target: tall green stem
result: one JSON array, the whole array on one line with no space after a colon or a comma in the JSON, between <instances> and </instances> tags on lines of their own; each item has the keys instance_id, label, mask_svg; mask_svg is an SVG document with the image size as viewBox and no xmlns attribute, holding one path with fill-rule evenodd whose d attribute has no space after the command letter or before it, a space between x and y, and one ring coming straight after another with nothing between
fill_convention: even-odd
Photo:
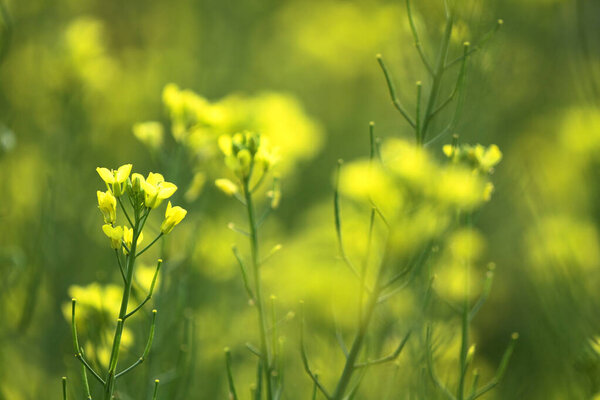
<instances>
[{"instance_id":1,"label":"tall green stem","mask_svg":"<svg viewBox=\"0 0 600 400\"><path fill-rule=\"evenodd\" d=\"M259 260L257 227L252 198L252 194L249 185L249 177L243 181L243 187L250 229L250 236L251 254L254 283L255 305L257 310L260 335L260 352L262 365L266 386L267 399L272 400L272 389L271 378L272 368L270 362L267 344L266 329L266 324L264 310L264 305L261 287L261 281Z\"/></svg>"},{"instance_id":2,"label":"tall green stem","mask_svg":"<svg viewBox=\"0 0 600 400\"><path fill-rule=\"evenodd\" d=\"M121 342L121 338L128 306L129 299L131 292L133 277L134 266L136 258L137 243L142 227L140 223L142 220L137 210L135 210L135 222L133 229L132 242L129 249L129 253L127 258L126 271L126 277L119 314L120 323L117 324L113 341L113 349L110 357L108 374L105 385L104 400L111 400L113 394L119 350Z\"/></svg>"}]
</instances>

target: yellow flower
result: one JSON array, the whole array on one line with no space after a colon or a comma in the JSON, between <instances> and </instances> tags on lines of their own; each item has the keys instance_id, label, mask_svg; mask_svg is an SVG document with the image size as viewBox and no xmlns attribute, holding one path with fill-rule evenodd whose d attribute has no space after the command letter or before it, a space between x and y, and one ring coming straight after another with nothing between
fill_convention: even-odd
<instances>
[{"instance_id":1,"label":"yellow flower","mask_svg":"<svg viewBox=\"0 0 600 400\"><path fill-rule=\"evenodd\" d=\"M156 150L162 146L163 142L164 130L162 124L159 122L152 121L148 122L138 123L133 126L133 132L136 138L152 149Z\"/></svg>"},{"instance_id":2,"label":"yellow flower","mask_svg":"<svg viewBox=\"0 0 600 400\"><path fill-rule=\"evenodd\" d=\"M113 226L109 224L102 225L102 229L105 234L111 241L111 247L114 249L120 249L123 238L123 228L120 226L113 227Z\"/></svg>"},{"instance_id":3,"label":"yellow flower","mask_svg":"<svg viewBox=\"0 0 600 400\"><path fill-rule=\"evenodd\" d=\"M228 168L232 170L241 181L249 178L253 170L259 170L262 174L266 173L277 160L274 149L270 146L266 137L256 133L246 131L242 133L237 133L233 136L225 135L220 136L218 140L219 147L225 156L225 162Z\"/></svg>"},{"instance_id":4,"label":"yellow flower","mask_svg":"<svg viewBox=\"0 0 600 400\"><path fill-rule=\"evenodd\" d=\"M235 183L228 179L218 179L215 181L215 185L224 193L229 196L236 194L239 190L238 186Z\"/></svg>"},{"instance_id":5,"label":"yellow flower","mask_svg":"<svg viewBox=\"0 0 600 400\"><path fill-rule=\"evenodd\" d=\"M494 166L500 162L502 158L502 153L499 149L497 145L493 144L483 151L479 158L480 169L484 172L492 172Z\"/></svg>"},{"instance_id":6,"label":"yellow flower","mask_svg":"<svg viewBox=\"0 0 600 400\"><path fill-rule=\"evenodd\" d=\"M486 148L486 147L480 144L474 145L462 145L458 147L453 146L455 145L445 144L442 149L445 155L450 158L455 162L464 162L484 174L491 174L494 167L502 160L502 153L497 145L493 144Z\"/></svg>"},{"instance_id":7,"label":"yellow flower","mask_svg":"<svg viewBox=\"0 0 600 400\"><path fill-rule=\"evenodd\" d=\"M165 219L161 225L161 231L163 234L167 234L171 232L175 225L179 224L187 214L186 210L178 206L172 208L171 202L168 203L165 215Z\"/></svg>"},{"instance_id":8,"label":"yellow flower","mask_svg":"<svg viewBox=\"0 0 600 400\"><path fill-rule=\"evenodd\" d=\"M132 244L133 240L133 229L131 229L124 225L123 230L123 240L127 246L127 248L131 249ZM143 240L143 234L141 231L137 240L137 245L141 244ZM124 253L127 254L128 252L127 250L123 249Z\"/></svg>"},{"instance_id":9,"label":"yellow flower","mask_svg":"<svg viewBox=\"0 0 600 400\"><path fill-rule=\"evenodd\" d=\"M104 218L104 222L112 224L116 221L116 199L110 191L102 192L97 190L97 195L99 207L102 213Z\"/></svg>"},{"instance_id":10,"label":"yellow flower","mask_svg":"<svg viewBox=\"0 0 600 400\"><path fill-rule=\"evenodd\" d=\"M172 196L177 189L177 186L170 182L166 182L161 174L150 172L146 180L141 182L143 188L145 193L145 203L146 207L154 209L160 205L163 200Z\"/></svg>"},{"instance_id":11,"label":"yellow flower","mask_svg":"<svg viewBox=\"0 0 600 400\"><path fill-rule=\"evenodd\" d=\"M116 170L111 170L104 168L99 167L96 169L98 173L107 185L107 187L117 197L124 193L125 183L130 173L132 168L132 164L125 164L120 167Z\"/></svg>"}]
</instances>

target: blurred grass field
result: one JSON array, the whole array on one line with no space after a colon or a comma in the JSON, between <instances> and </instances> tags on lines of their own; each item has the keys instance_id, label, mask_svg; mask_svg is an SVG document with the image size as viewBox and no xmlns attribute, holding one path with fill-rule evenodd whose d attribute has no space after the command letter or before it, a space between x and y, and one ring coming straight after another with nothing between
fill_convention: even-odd
<instances>
[{"instance_id":1,"label":"blurred grass field","mask_svg":"<svg viewBox=\"0 0 600 400\"><path fill-rule=\"evenodd\" d=\"M310 398L313 386L303 369L298 348L300 300L305 302L307 338L311 362L327 384L334 381L344 357L335 340L337 328L350 339L355 326L356 285L338 258L332 202L336 160L355 161L369 156L369 121L374 121L378 137L413 140L411 129L392 106L375 54L382 53L394 78L401 101L411 110L415 108L414 82L428 78L414 47L404 1L331 0L193 1L0 0L0 165L0 316L0 400L60 398L60 377L70 375L70 398L81 398L79 366L72 353L69 306L71 297L86 298L88 310L79 330L102 365L102 350L93 347L108 340L103 328L120 301L119 274L100 227L95 191L103 188L95 167L132 163L137 172L160 171L180 188L172 198L189 211L185 221L144 259L137 276L143 287L152 279L154 256L166 259L153 300L159 312L151 358L123 382L119 399L151 399L153 379L161 379L160 397L164 399L227 399L227 378L222 348L230 347L240 398L249 398L257 361L244 344L256 341L255 315L247 300L231 246L236 242L246 252L243 239L226 225L244 222L245 212L216 188L213 182L224 174L216 139L220 133L246 129L259 130L280 148L281 204L261 229L263 254L279 243L282 247L263 269L265 296L276 296L286 387L284 399ZM502 18L504 27L470 61L462 116L455 130L463 143L497 144L504 155L493 176L495 193L474 219L477 274L484 276L487 263L495 263L495 281L490 297L473 323L471 334L477 344L477 365L483 377L491 377L513 331L521 335L503 381L486 399L593 399L600 391L600 54L600 3L590 0L454 0L457 18L451 37L452 59L464 41L475 42ZM420 399L419 341L414 335L397 362L368 370L356 399ZM417 292L407 290L395 296L375 318L375 335L366 347L377 352L391 350L409 326L419 323ZM444 23L443 0L414 0L414 16L428 57L433 58ZM441 312L436 325L438 373L450 382L459 345L457 320ZM368 214L347 196L343 201L347 246L352 257L364 253ZM179 95L203 106L206 129L193 131L182 146L173 112ZM124 346L130 361L143 349L150 317L146 316L131 324ZM450 269L437 273L438 291L451 300L460 278ZM428 145L431 156L441 162L448 135ZM160 216L148 222L150 229L159 230ZM430 399L445 398L430 390Z\"/></svg>"}]
</instances>

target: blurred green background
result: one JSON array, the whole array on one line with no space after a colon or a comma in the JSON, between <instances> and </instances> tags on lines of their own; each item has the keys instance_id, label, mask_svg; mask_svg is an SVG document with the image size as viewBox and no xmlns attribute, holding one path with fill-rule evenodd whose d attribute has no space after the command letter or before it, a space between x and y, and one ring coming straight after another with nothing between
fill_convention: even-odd
<instances>
[{"instance_id":1,"label":"blurred green background","mask_svg":"<svg viewBox=\"0 0 600 400\"><path fill-rule=\"evenodd\" d=\"M298 300L306 300L308 335L316 369L339 371L343 362L335 343L334 313L348 336L354 327L343 306L349 300L330 288L345 285L336 253L331 178L337 158L348 160L368 155L368 123L375 120L377 136L412 138L410 129L392 106L374 54L383 53L405 105L414 109L414 81L428 79L412 43L404 1L332 1L132 0L124 2L88 0L3 0L0 107L0 399L60 398L60 377L69 374L73 398L80 398L79 368L72 354L70 327L62 311L76 291L87 287L91 308L101 312L80 333L96 344L106 339L95 324L111 306L110 284L118 284L120 278L102 232L95 191L103 188L95 167L115 167L131 161L136 172L158 171L181 188L173 199L189 211L187 219L165 241L160 251L166 261L154 305L160 310L151 360L121 383L121 399L148 398L152 379L161 378L161 399L219 399L228 397L222 347L231 347L239 390L245 399L253 379L255 360L243 344L256 341L254 313L247 303L230 245L245 240L226 228L229 221L243 224L243 209L217 191L211 182L222 175L207 142L185 150L170 137L169 115L162 102L162 90L169 82L193 91L236 115L241 129L247 124L270 131L273 143L282 147L282 205L263 228L263 248L279 243L284 247L265 268L266 292L277 295L287 370L285 399L307 398L311 385L301 366L297 344L298 318ZM455 0L458 19L452 38L452 54L456 56L464 40L475 42L502 17L504 28L470 61L465 104L457 131L464 142L498 145L505 155L494 176L496 192L475 223L487 241L483 260L497 263L497 278L490 298L473 325L481 368L490 370L498 363L511 332L522 335L503 383L487 399L588 399L600 392L600 294L600 109L600 3L592 0ZM371 371L358 398L414 399L407 376L413 367L408 351L397 364ZM421 0L413 8L426 52L432 59L443 28L443 1ZM394 297L386 341L401 336L412 306L410 294ZM165 142L155 149L134 136L132 126L141 121L159 121L165 125ZM149 320L146 316L133 323L126 359L134 360L143 348ZM442 158L441 146L451 139L444 137L429 145L432 152Z\"/></svg>"}]
</instances>

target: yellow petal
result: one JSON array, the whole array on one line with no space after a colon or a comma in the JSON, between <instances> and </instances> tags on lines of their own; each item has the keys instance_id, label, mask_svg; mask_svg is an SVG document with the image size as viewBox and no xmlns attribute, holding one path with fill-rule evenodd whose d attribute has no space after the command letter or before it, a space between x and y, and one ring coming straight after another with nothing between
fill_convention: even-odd
<instances>
[{"instance_id":1,"label":"yellow petal","mask_svg":"<svg viewBox=\"0 0 600 400\"><path fill-rule=\"evenodd\" d=\"M165 181L163 175L159 174L161 173L156 173L150 172L146 180L146 182L150 184L151 185L156 186L161 183Z\"/></svg>"},{"instance_id":2,"label":"yellow petal","mask_svg":"<svg viewBox=\"0 0 600 400\"><path fill-rule=\"evenodd\" d=\"M116 176L116 180L117 182L122 183L128 178L132 168L132 164L126 164L118 168Z\"/></svg>"},{"instance_id":3,"label":"yellow petal","mask_svg":"<svg viewBox=\"0 0 600 400\"><path fill-rule=\"evenodd\" d=\"M112 184L115 182L115 178L113 174L109 169L99 167L96 169L102 180L106 182L108 184Z\"/></svg>"},{"instance_id":4,"label":"yellow petal","mask_svg":"<svg viewBox=\"0 0 600 400\"><path fill-rule=\"evenodd\" d=\"M177 186L172 183L168 182L164 182L159 186L158 191L158 198L161 199L165 199L170 197L174 194L177 189Z\"/></svg>"}]
</instances>

